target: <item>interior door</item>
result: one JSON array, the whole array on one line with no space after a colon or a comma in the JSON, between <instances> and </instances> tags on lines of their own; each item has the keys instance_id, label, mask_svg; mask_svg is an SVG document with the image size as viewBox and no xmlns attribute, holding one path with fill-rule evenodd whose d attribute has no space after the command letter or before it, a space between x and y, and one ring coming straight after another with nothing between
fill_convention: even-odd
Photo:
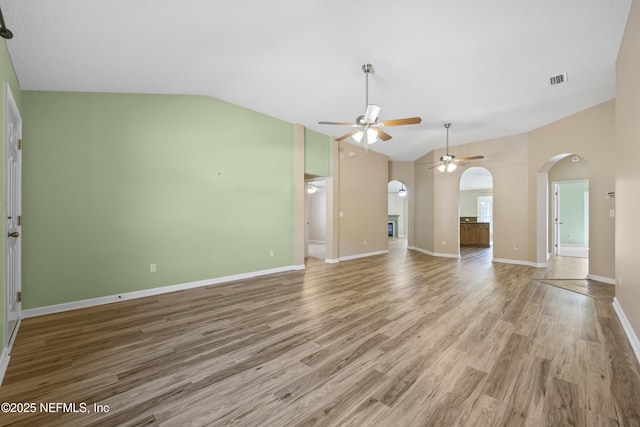
<instances>
[{"instance_id":1,"label":"interior door","mask_svg":"<svg viewBox=\"0 0 640 427\"><path fill-rule=\"evenodd\" d=\"M6 300L6 318L7 332L5 345L10 346L16 334L20 318L21 302L21 189L21 131L22 123L20 114L8 84L6 84L6 96L7 100L6 111L6 227L7 234L6 241L6 281L7 285Z\"/></svg>"},{"instance_id":2,"label":"interior door","mask_svg":"<svg viewBox=\"0 0 640 427\"><path fill-rule=\"evenodd\" d=\"M553 183L553 217L554 221L553 226L553 245L552 256L558 256L559 247L560 243L561 230L562 222L560 218L560 185L557 183Z\"/></svg>"}]
</instances>

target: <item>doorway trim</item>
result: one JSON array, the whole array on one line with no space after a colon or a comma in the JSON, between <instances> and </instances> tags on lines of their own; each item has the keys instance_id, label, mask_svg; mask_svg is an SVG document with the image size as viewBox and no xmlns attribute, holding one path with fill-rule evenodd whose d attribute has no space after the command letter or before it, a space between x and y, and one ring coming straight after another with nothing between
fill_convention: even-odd
<instances>
[{"instance_id":1,"label":"doorway trim","mask_svg":"<svg viewBox=\"0 0 640 427\"><path fill-rule=\"evenodd\" d=\"M585 183L589 184L589 179L581 179L575 180L555 181L551 183L552 193L552 205L551 207L552 217L551 221L553 229L551 234L552 238L551 252L552 256L560 256L559 252L561 244L560 239L560 227L563 223L560 217L561 202L560 197L560 187L562 184L581 183ZM588 247L589 231L589 215L588 190L583 201L583 212L585 223L586 246Z\"/></svg>"},{"instance_id":2,"label":"doorway trim","mask_svg":"<svg viewBox=\"0 0 640 427\"><path fill-rule=\"evenodd\" d=\"M5 332L2 354L0 358L0 385L4 376L9 361L11 349L19 328L22 316L21 303L21 239L20 235L21 227L21 177L22 161L21 150L22 128L22 119L9 84L5 82L5 167L6 171L5 196L5 203L6 233L17 234L10 237L4 236L5 252L5 303L4 310ZM10 158L9 150L15 150L15 168L9 167ZM7 213L9 208L16 212ZM13 249L9 247L15 242ZM16 145L10 148L12 142Z\"/></svg>"}]
</instances>

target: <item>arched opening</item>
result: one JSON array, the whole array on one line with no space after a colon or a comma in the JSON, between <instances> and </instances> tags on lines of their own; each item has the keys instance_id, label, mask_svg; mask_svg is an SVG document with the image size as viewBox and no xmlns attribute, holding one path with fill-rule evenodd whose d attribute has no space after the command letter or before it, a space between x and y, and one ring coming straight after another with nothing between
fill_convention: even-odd
<instances>
[{"instance_id":1,"label":"arched opening","mask_svg":"<svg viewBox=\"0 0 640 427\"><path fill-rule=\"evenodd\" d=\"M470 167L461 174L459 186L459 211L460 225L459 244L461 257L481 253L490 259L493 243L493 178L490 171L482 167Z\"/></svg>"},{"instance_id":2,"label":"arched opening","mask_svg":"<svg viewBox=\"0 0 640 427\"><path fill-rule=\"evenodd\" d=\"M389 248L407 248L407 236L409 235L408 200L411 196L406 186L402 181L397 180L393 180L388 183L388 221L387 232L389 240Z\"/></svg>"},{"instance_id":3,"label":"arched opening","mask_svg":"<svg viewBox=\"0 0 640 427\"><path fill-rule=\"evenodd\" d=\"M589 163L581 156L571 153L564 153L554 157L545 163L538 173L537 244L537 266L547 267L545 279L585 279L589 272L589 228L590 224L589 191Z\"/></svg>"}]
</instances>

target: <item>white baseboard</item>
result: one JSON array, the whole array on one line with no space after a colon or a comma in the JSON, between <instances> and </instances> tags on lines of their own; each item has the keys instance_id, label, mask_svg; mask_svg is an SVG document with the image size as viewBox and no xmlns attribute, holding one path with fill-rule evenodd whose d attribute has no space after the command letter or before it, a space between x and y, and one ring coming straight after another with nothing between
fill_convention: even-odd
<instances>
[{"instance_id":1,"label":"white baseboard","mask_svg":"<svg viewBox=\"0 0 640 427\"><path fill-rule=\"evenodd\" d=\"M417 247L410 246L408 249L414 250L431 256L440 257L459 259L461 255L457 254L441 253L431 251Z\"/></svg>"},{"instance_id":2,"label":"white baseboard","mask_svg":"<svg viewBox=\"0 0 640 427\"><path fill-rule=\"evenodd\" d=\"M547 267L547 263L539 263L521 260L506 259L498 258L493 258L492 262L495 262L509 264L521 265L528 266L536 268L542 268Z\"/></svg>"},{"instance_id":3,"label":"white baseboard","mask_svg":"<svg viewBox=\"0 0 640 427\"><path fill-rule=\"evenodd\" d=\"M89 299L24 310L22 312L22 317L25 318L33 317L100 305L121 301L145 297L200 287L208 286L282 272L294 270L298 270L300 266L287 266L283 267L252 272L209 279L186 283L155 288Z\"/></svg>"},{"instance_id":4,"label":"white baseboard","mask_svg":"<svg viewBox=\"0 0 640 427\"><path fill-rule=\"evenodd\" d=\"M385 254L386 254L390 251L386 250L381 250L383 251L378 251L360 254L358 254L347 256L341 257L340 256L339 261L344 261L361 258L378 255Z\"/></svg>"},{"instance_id":5,"label":"white baseboard","mask_svg":"<svg viewBox=\"0 0 640 427\"><path fill-rule=\"evenodd\" d=\"M302 264L304 265L295 265L293 266L293 270L302 270L306 269L306 265Z\"/></svg>"},{"instance_id":6,"label":"white baseboard","mask_svg":"<svg viewBox=\"0 0 640 427\"><path fill-rule=\"evenodd\" d=\"M592 280L612 285L616 285L615 279L589 274L588 274L586 278Z\"/></svg>"},{"instance_id":7,"label":"white baseboard","mask_svg":"<svg viewBox=\"0 0 640 427\"><path fill-rule=\"evenodd\" d=\"M1 386L4 376L8 367L10 357L9 348L5 347L2 352L2 354L0 357L0 386Z\"/></svg>"},{"instance_id":8,"label":"white baseboard","mask_svg":"<svg viewBox=\"0 0 640 427\"><path fill-rule=\"evenodd\" d=\"M613 302L613 306L632 348L639 363L640 363L640 340L633 329L617 299L614 296Z\"/></svg>"},{"instance_id":9,"label":"white baseboard","mask_svg":"<svg viewBox=\"0 0 640 427\"><path fill-rule=\"evenodd\" d=\"M326 258L325 261L327 263L332 263L330 264L339 263L340 261L340 259L332 259Z\"/></svg>"}]
</instances>

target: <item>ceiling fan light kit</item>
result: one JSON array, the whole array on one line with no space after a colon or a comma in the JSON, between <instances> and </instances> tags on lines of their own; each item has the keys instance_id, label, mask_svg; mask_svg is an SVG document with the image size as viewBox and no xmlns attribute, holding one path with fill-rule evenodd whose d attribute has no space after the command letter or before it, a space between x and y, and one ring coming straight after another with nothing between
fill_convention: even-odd
<instances>
[{"instance_id":1,"label":"ceiling fan light kit","mask_svg":"<svg viewBox=\"0 0 640 427\"><path fill-rule=\"evenodd\" d=\"M368 83L368 76L373 70L372 64L363 64L362 69L365 74L366 85L365 100L366 109L364 114L357 117L354 123L320 121L319 124L346 126L358 128L336 139L338 141L342 141L351 138L357 143L363 143L366 151L369 145L374 143L379 140L388 141L393 137L381 129L381 127L390 126L397 126L415 124L421 123L421 118L417 117L383 121L378 121L379 115L382 108L378 105L374 104L369 104Z\"/></svg>"}]
</instances>

